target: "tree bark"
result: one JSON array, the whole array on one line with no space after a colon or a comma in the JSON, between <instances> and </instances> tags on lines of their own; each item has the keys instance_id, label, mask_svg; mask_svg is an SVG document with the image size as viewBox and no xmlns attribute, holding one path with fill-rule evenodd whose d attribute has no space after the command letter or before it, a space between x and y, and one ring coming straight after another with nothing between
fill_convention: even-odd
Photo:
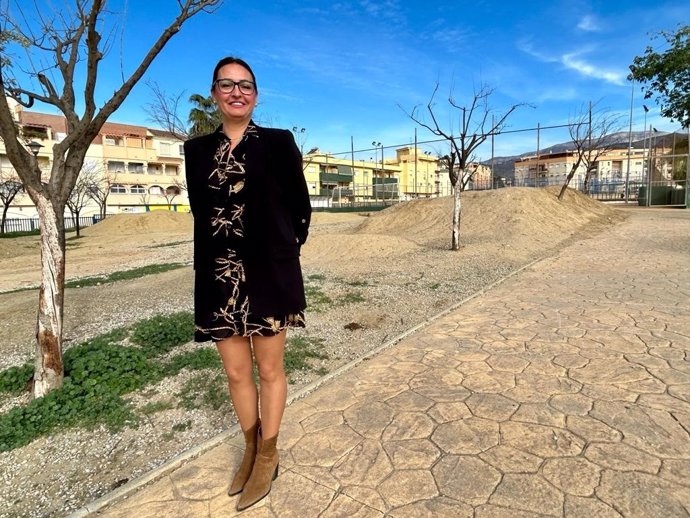
<instances>
[{"instance_id":1,"label":"tree bark","mask_svg":"<svg viewBox=\"0 0 690 518\"><path fill-rule=\"evenodd\" d=\"M40 290L36 334L37 340L33 392L34 397L42 397L52 390L62 386L64 375L62 351L62 334L64 307L65 247L64 228L64 207L54 207L49 199L39 192L34 200L38 211L41 224L40 240L41 250L41 268L42 274Z\"/></svg>"},{"instance_id":2,"label":"tree bark","mask_svg":"<svg viewBox=\"0 0 690 518\"><path fill-rule=\"evenodd\" d=\"M453 207L452 228L452 237L451 250L459 250L460 246L460 231L461 209L461 179L465 171L460 171L457 177L453 190L454 203Z\"/></svg>"}]
</instances>

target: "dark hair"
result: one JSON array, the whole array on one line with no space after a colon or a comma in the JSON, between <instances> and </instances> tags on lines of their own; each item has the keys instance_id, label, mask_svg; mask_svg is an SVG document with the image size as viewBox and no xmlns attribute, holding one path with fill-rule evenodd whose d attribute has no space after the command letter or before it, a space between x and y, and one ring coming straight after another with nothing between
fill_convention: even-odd
<instances>
[{"instance_id":1,"label":"dark hair","mask_svg":"<svg viewBox=\"0 0 690 518\"><path fill-rule=\"evenodd\" d=\"M213 89L213 86L217 78L217 74L222 67L229 64L236 64L241 66L247 70L251 74L255 87L256 92L258 93L258 87L255 76L250 66L243 60L239 58L229 56L219 60L214 69L212 82L211 89Z\"/></svg>"}]
</instances>

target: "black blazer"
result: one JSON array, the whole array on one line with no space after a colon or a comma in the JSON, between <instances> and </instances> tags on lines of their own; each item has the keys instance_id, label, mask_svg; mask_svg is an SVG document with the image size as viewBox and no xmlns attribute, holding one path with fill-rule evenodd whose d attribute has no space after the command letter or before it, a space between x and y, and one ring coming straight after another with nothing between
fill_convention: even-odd
<instances>
[{"instance_id":1,"label":"black blazer","mask_svg":"<svg viewBox=\"0 0 690 518\"><path fill-rule=\"evenodd\" d=\"M307 238L311 212L311 208L308 191L302 168L302 157L289 130L256 127L258 138L248 138L245 157L245 182L246 202L244 212L244 245L240 255L244 260L246 282L252 314L263 317L280 317L303 310L306 306L303 281L299 260L300 248ZM212 211L208 178L216 166L214 155L223 136L219 128L218 132L189 140L184 144L187 185L190 204L194 219L195 308L204 307L203 300L206 282L213 279L214 259L211 253L209 228Z\"/></svg>"}]
</instances>

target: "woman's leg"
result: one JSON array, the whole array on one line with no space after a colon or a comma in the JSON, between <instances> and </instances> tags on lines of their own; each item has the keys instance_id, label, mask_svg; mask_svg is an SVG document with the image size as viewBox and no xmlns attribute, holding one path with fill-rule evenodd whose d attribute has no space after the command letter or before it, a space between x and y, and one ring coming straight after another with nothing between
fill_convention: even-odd
<instances>
[{"instance_id":1,"label":"woman's leg","mask_svg":"<svg viewBox=\"0 0 690 518\"><path fill-rule=\"evenodd\" d=\"M253 378L253 362L250 342L247 337L233 336L216 343L228 380L230 393L234 408L242 429L246 431L256 424L258 420L258 399L257 388Z\"/></svg>"},{"instance_id":2,"label":"woman's leg","mask_svg":"<svg viewBox=\"0 0 690 518\"><path fill-rule=\"evenodd\" d=\"M282 331L278 335L270 337L252 337L255 358L258 366L260 381L260 394L261 428L257 438L257 452L251 475L245 485L237 504L237 510L241 511L254 504L263 498L270 492L273 479L277 476L279 461L279 455L277 449L277 441L280 424L285 407L287 391L287 383L283 365L283 361L286 331Z\"/></svg>"},{"instance_id":3,"label":"woman's leg","mask_svg":"<svg viewBox=\"0 0 690 518\"><path fill-rule=\"evenodd\" d=\"M252 337L254 348L254 353L259 373L260 383L260 406L262 437L267 438L275 437L278 433L285 407L287 392L287 382L283 363L286 334L284 330L275 336L265 337L258 336Z\"/></svg>"}]
</instances>

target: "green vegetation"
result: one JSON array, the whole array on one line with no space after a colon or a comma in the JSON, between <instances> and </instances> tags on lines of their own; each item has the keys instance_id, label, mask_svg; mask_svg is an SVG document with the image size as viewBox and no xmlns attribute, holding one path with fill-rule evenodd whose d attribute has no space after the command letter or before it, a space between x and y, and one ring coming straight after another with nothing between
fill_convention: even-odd
<instances>
[{"instance_id":1,"label":"green vegetation","mask_svg":"<svg viewBox=\"0 0 690 518\"><path fill-rule=\"evenodd\" d=\"M205 408L217 409L230 405L225 374L218 354L214 347L196 347L189 351L176 353L175 349L192 341L194 332L193 317L189 311L163 316L157 316L140 321L129 327L116 329L70 348L64 353L65 377L63 386L44 397L16 407L0 415L0 451L7 451L27 444L40 436L75 427L89 428L104 424L112 430L137 426L141 418L179 406L186 409ZM312 369L309 360L327 358L320 350L323 340L317 338L290 338L285 355L285 368L288 375L296 371ZM157 393L149 387L165 378L179 374L184 369L196 371L184 385L177 396L177 402L165 401L152 401L137 409L124 397L135 392L152 398ZM33 364L0 370L0 394L13 396L26 392L33 373ZM192 421L175 424L163 440L172 440L174 433L190 429ZM321 367L316 372L322 376L327 371Z\"/></svg>"},{"instance_id":2,"label":"green vegetation","mask_svg":"<svg viewBox=\"0 0 690 518\"><path fill-rule=\"evenodd\" d=\"M114 272L106 276L102 276L88 277L76 280L69 281L65 283L65 288L78 288L99 285L118 281L134 279L149 275L156 274L184 267L184 263L164 263L162 264L149 265L129 270Z\"/></svg>"},{"instance_id":3,"label":"green vegetation","mask_svg":"<svg viewBox=\"0 0 690 518\"><path fill-rule=\"evenodd\" d=\"M156 248L171 247L183 244L192 243L192 240L183 240L181 241L176 241L172 242L153 245L152 245L147 248Z\"/></svg>"},{"instance_id":4,"label":"green vegetation","mask_svg":"<svg viewBox=\"0 0 690 518\"><path fill-rule=\"evenodd\" d=\"M320 286L317 286L307 283L305 287L305 292L308 306L311 312L322 312L333 303L332 299L326 294Z\"/></svg>"},{"instance_id":5,"label":"green vegetation","mask_svg":"<svg viewBox=\"0 0 690 518\"><path fill-rule=\"evenodd\" d=\"M158 401L145 404L139 410L140 413L144 415L151 415L157 412L173 409L175 406L172 402L166 401Z\"/></svg>"},{"instance_id":6,"label":"green vegetation","mask_svg":"<svg viewBox=\"0 0 690 518\"><path fill-rule=\"evenodd\" d=\"M340 298L339 301L341 304L356 303L363 302L366 300L361 292L348 292Z\"/></svg>"},{"instance_id":7,"label":"green vegetation","mask_svg":"<svg viewBox=\"0 0 690 518\"><path fill-rule=\"evenodd\" d=\"M29 231L24 231L10 232L0 233L0 239L7 239L23 237L30 236L36 236L40 235L40 229Z\"/></svg>"},{"instance_id":8,"label":"green vegetation","mask_svg":"<svg viewBox=\"0 0 690 518\"><path fill-rule=\"evenodd\" d=\"M230 401L227 385L227 378L222 370L216 370L215 373L207 372L201 372L197 374L185 383L181 390L179 395L181 407L186 409L191 410L201 407L209 407L216 410L227 404L229 405Z\"/></svg>"},{"instance_id":9,"label":"green vegetation","mask_svg":"<svg viewBox=\"0 0 690 518\"><path fill-rule=\"evenodd\" d=\"M159 315L136 323L132 328L131 341L139 346L151 357L166 353L178 346L188 342L193 339L194 331L193 313L189 312L181 312L169 315Z\"/></svg>"},{"instance_id":10,"label":"green vegetation","mask_svg":"<svg viewBox=\"0 0 690 518\"><path fill-rule=\"evenodd\" d=\"M300 337L289 337L285 353L284 362L286 373L290 373L294 371L303 371L311 368L308 362L308 358L321 359L326 359L328 356L318 350L323 344L324 340L320 338Z\"/></svg>"},{"instance_id":11,"label":"green vegetation","mask_svg":"<svg viewBox=\"0 0 690 518\"><path fill-rule=\"evenodd\" d=\"M326 277L320 273L307 276L305 286L305 290L309 311L317 313L322 312L332 307L347 304L364 302L366 300L360 291L348 291L343 295L338 295L335 300L328 294L324 290L323 281L326 281ZM337 283L355 287L366 286L367 280L349 281L336 280Z\"/></svg>"},{"instance_id":12,"label":"green vegetation","mask_svg":"<svg viewBox=\"0 0 690 518\"><path fill-rule=\"evenodd\" d=\"M22 366L11 367L0 372L0 393L6 393L15 395L21 393L26 390L27 385L31 379L33 374L34 368L32 364L28 363Z\"/></svg>"}]
</instances>

